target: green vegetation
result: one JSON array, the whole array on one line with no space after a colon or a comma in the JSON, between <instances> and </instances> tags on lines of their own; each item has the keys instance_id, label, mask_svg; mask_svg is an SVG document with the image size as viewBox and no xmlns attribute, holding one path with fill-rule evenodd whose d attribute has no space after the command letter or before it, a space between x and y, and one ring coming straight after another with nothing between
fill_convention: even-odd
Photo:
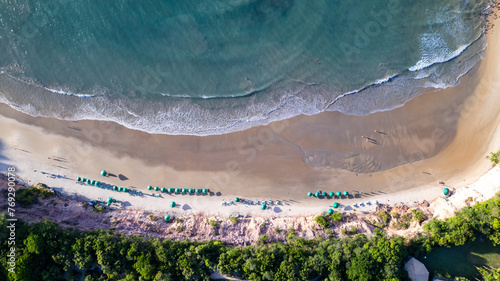
<instances>
[{"instance_id":1,"label":"green vegetation","mask_svg":"<svg viewBox=\"0 0 500 281\"><path fill-rule=\"evenodd\" d=\"M500 150L495 153L491 152L490 157L489 159L491 159L489 160L495 164L499 164L499 158L498 158L500 155Z\"/></svg>"},{"instance_id":2,"label":"green vegetation","mask_svg":"<svg viewBox=\"0 0 500 281\"><path fill-rule=\"evenodd\" d=\"M287 240L275 242L265 235L260 236L257 246L235 247L218 241L196 242L187 240L177 241L154 239L137 236L126 236L113 230L81 232L71 228L64 229L49 221L30 224L18 220L16 226L16 274L7 271L6 259L0 259L0 280L77 280L82 271L86 281L97 280L207 280L211 270L217 270L224 274L251 280L349 280L407 280L406 273L403 268L403 263L410 254L425 262L435 263L440 274L452 276L461 275L471 279L476 278L495 280L500 262L499 246L500 242L500 196L478 204L458 211L456 217L440 220L432 220L424 226L426 232L411 240L401 237L388 237L379 229L375 229L375 236L369 237L359 233L355 227L343 231L353 236L339 239L330 234L328 239L319 237L313 240L297 237L294 229L287 230ZM0 214L0 255L7 256L8 240L7 216ZM469 267L469 272L457 271L465 268L465 262L484 269L482 278L478 269ZM490 243L497 246L480 246L471 243ZM465 254L458 246L469 249L470 254ZM218 221L210 221L212 227L219 227ZM484 242L476 241L476 237L484 237ZM178 231L184 231L183 225L178 225ZM450 262L449 270L443 262ZM400 216L405 221L413 219ZM383 218L390 216L384 213Z\"/></svg>"},{"instance_id":3,"label":"green vegetation","mask_svg":"<svg viewBox=\"0 0 500 281\"><path fill-rule=\"evenodd\" d=\"M329 227L328 216L324 215L320 215L316 217L315 216L315 221L321 226L326 229L327 228Z\"/></svg>"},{"instance_id":4,"label":"green vegetation","mask_svg":"<svg viewBox=\"0 0 500 281\"><path fill-rule=\"evenodd\" d=\"M237 217L231 217L230 219L232 223L233 224L237 224L239 222L239 218Z\"/></svg>"},{"instance_id":5,"label":"green vegetation","mask_svg":"<svg viewBox=\"0 0 500 281\"><path fill-rule=\"evenodd\" d=\"M37 202L37 198L41 197L39 198L45 199L50 197L54 195L54 192L41 186L40 187L42 188L34 187L36 186L32 186L28 188L21 188L16 191L16 201L22 205L20 206L27 207L33 204L33 203Z\"/></svg>"},{"instance_id":6,"label":"green vegetation","mask_svg":"<svg viewBox=\"0 0 500 281\"><path fill-rule=\"evenodd\" d=\"M219 226L219 222L214 220L210 220L210 222L209 222L211 226L215 229L218 229L220 225Z\"/></svg>"},{"instance_id":7,"label":"green vegetation","mask_svg":"<svg viewBox=\"0 0 500 281\"><path fill-rule=\"evenodd\" d=\"M379 210L376 214L376 215L379 219L381 222L381 223L380 227L384 227L388 225L391 219L391 215L386 211L382 210Z\"/></svg>"}]
</instances>

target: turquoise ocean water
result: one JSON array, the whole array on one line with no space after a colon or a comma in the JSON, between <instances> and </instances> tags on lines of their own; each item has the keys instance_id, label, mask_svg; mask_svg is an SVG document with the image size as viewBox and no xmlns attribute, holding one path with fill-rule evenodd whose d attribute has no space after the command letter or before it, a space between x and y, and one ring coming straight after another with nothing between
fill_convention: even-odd
<instances>
[{"instance_id":1,"label":"turquoise ocean water","mask_svg":"<svg viewBox=\"0 0 500 281\"><path fill-rule=\"evenodd\" d=\"M237 131L302 114L314 114L327 110L337 110L349 114L367 114L400 106L420 93L422 89L446 88L455 85L460 77L479 61L486 46L483 31L483 23L488 1L380 0L341 1L337 0L300 1L296 0L215 0L153 1L119 0L115 1L63 0L54 1L0 0L0 101L34 116L48 116L69 120L90 119L115 121L128 127L154 133L208 135Z\"/></svg>"}]
</instances>

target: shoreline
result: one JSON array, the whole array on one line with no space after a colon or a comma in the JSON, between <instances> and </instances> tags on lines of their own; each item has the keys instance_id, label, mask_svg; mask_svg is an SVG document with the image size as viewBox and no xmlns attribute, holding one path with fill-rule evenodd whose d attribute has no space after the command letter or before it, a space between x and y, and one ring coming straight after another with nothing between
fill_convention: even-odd
<instances>
[{"instance_id":1,"label":"shoreline","mask_svg":"<svg viewBox=\"0 0 500 281\"><path fill-rule=\"evenodd\" d=\"M485 59L462 77L459 85L415 98L402 107L365 116L350 116L337 112L325 112L311 116L300 116L234 133L207 137L154 135L128 129L115 123L100 121L62 121L51 118L33 117L17 112L5 105L0 105L0 125L8 133L0 137L0 167L3 172L10 164L18 169L17 175L30 184L45 183L66 195L88 200L112 197L133 208L185 215L203 213L207 215L228 216L236 214L258 216L296 216L318 214L330 208L333 202L340 202L342 211L370 212L374 207L355 208L352 204L370 201L386 204L404 203L410 205L417 201L431 201L442 193L441 181L447 185L458 189L472 184L489 169L490 162L484 157L500 147L500 114L493 105L500 104L500 97L494 93L500 89L500 56L494 53L500 43L498 33L488 35L488 46ZM209 188L213 195L208 196L162 194L162 198L134 197L127 194L76 184L74 179L78 176L104 181L110 184L145 192L148 185L163 187ZM253 200L280 200L286 204L262 211L256 206L243 205L224 207L220 205L237 197ZM353 198L345 199L324 199L308 198L306 193L318 191L349 191ZM103 169L118 176L104 179L99 174ZM39 171L63 176L68 179L49 178ZM172 209L167 205L175 200L179 207Z\"/></svg>"}]
</instances>

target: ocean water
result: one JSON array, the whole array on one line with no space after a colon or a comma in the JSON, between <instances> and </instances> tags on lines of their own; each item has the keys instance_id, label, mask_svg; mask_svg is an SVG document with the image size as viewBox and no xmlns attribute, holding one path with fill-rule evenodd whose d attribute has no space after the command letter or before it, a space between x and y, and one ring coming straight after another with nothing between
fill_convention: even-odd
<instances>
[{"instance_id":1,"label":"ocean water","mask_svg":"<svg viewBox=\"0 0 500 281\"><path fill-rule=\"evenodd\" d=\"M153 133L203 135L222 134L245 129L302 114L316 114L330 109L360 115L394 108L402 105L424 91L452 86L482 58L486 43L483 33L484 16L490 1L378 0L340 1L334 0L270 0L154 1L120 0L115 1L63 0L32 1L28 0L0 0L0 101L33 116L46 116L70 120L90 119L115 121L128 127Z\"/></svg>"}]
</instances>

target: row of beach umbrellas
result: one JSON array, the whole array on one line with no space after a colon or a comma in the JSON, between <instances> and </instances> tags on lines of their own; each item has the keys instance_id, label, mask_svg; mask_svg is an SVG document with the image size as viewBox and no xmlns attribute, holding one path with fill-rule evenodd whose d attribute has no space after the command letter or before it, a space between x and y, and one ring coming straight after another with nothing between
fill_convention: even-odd
<instances>
[{"instance_id":1,"label":"row of beach umbrellas","mask_svg":"<svg viewBox=\"0 0 500 281\"><path fill-rule=\"evenodd\" d=\"M170 188L161 187L161 188L157 186L154 187L150 185L146 188L149 190L160 191L164 193L179 194L208 194L210 189L206 188L201 189L199 188L195 189L191 188L174 188L170 187Z\"/></svg>"},{"instance_id":2,"label":"row of beach umbrellas","mask_svg":"<svg viewBox=\"0 0 500 281\"><path fill-rule=\"evenodd\" d=\"M112 186L96 180L86 179L88 178L77 177L76 179L78 183L81 183L89 185L107 189L115 191L124 192L132 192L131 190L125 187L119 187L115 185Z\"/></svg>"},{"instance_id":3,"label":"row of beach umbrellas","mask_svg":"<svg viewBox=\"0 0 500 281\"><path fill-rule=\"evenodd\" d=\"M347 197L349 194L349 192L347 191L342 192L338 191L334 193L335 192L328 192L330 193L324 192L323 192L320 190L319 189L316 193L308 192L307 195L309 197L326 197L328 196L332 198L335 196L337 197L341 197L342 195Z\"/></svg>"}]
</instances>

